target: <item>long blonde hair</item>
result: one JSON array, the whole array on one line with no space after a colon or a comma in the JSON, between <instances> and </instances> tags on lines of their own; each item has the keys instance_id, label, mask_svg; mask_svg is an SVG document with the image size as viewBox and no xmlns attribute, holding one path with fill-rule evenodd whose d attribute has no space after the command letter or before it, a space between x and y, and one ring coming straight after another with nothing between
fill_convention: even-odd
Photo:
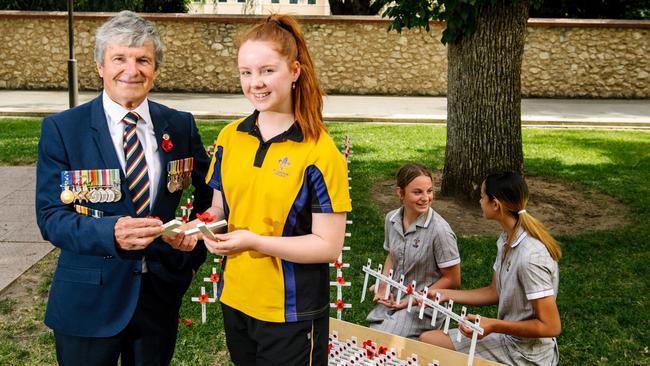
<instances>
[{"instance_id":1,"label":"long blonde hair","mask_svg":"<svg viewBox=\"0 0 650 366\"><path fill-rule=\"evenodd\" d=\"M520 174L511 171L507 171L488 175L484 182L486 194L491 201L498 200L500 211L502 215L510 215L516 218L516 223L513 232L517 233L521 227L530 235L544 244L553 260L558 261L561 257L561 249L558 243L548 231L542 223L526 211L526 207L529 197L529 193L527 185L524 179ZM514 237L508 237L504 250L504 259L511 247Z\"/></svg>"},{"instance_id":2,"label":"long blonde hair","mask_svg":"<svg viewBox=\"0 0 650 366\"><path fill-rule=\"evenodd\" d=\"M288 63L299 62L301 71L293 89L292 102L295 118L306 140L313 139L317 141L325 127L322 116L323 98L324 94L318 82L312 60L306 45L304 37L297 22L291 16L272 14L264 22L253 27L245 32L238 40L237 46L238 48L249 40L255 41L272 42L276 46L275 50L285 58Z\"/></svg>"}]
</instances>

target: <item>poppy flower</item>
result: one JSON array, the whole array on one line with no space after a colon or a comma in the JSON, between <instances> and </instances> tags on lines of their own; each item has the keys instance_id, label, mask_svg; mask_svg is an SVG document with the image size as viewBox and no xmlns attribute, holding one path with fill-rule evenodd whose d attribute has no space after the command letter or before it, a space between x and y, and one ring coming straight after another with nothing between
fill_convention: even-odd
<instances>
[{"instance_id":1,"label":"poppy flower","mask_svg":"<svg viewBox=\"0 0 650 366\"><path fill-rule=\"evenodd\" d=\"M341 269L343 267L343 263L337 260L337 261L334 262L334 265L337 269Z\"/></svg>"},{"instance_id":2,"label":"poppy flower","mask_svg":"<svg viewBox=\"0 0 650 366\"><path fill-rule=\"evenodd\" d=\"M218 273L214 273L210 275L210 281L213 282L218 282L219 280L219 275Z\"/></svg>"},{"instance_id":3,"label":"poppy flower","mask_svg":"<svg viewBox=\"0 0 650 366\"><path fill-rule=\"evenodd\" d=\"M380 346L378 352L379 355L386 355L388 350L387 347L383 346Z\"/></svg>"},{"instance_id":4,"label":"poppy flower","mask_svg":"<svg viewBox=\"0 0 650 366\"><path fill-rule=\"evenodd\" d=\"M205 212L201 214L196 214L197 217L201 222L208 223L212 222L217 217L210 215L210 213L206 211L207 212Z\"/></svg>"},{"instance_id":5,"label":"poppy flower","mask_svg":"<svg viewBox=\"0 0 650 366\"><path fill-rule=\"evenodd\" d=\"M343 276L340 276L336 278L336 281L340 284L345 284L345 280Z\"/></svg>"},{"instance_id":6,"label":"poppy flower","mask_svg":"<svg viewBox=\"0 0 650 366\"><path fill-rule=\"evenodd\" d=\"M335 306L336 304L336 309L339 311L343 310L345 307L345 303L341 300L340 299L336 301Z\"/></svg>"},{"instance_id":7,"label":"poppy flower","mask_svg":"<svg viewBox=\"0 0 650 366\"><path fill-rule=\"evenodd\" d=\"M207 294L203 294L199 296L199 302L200 304L204 304L208 302L209 300L209 298Z\"/></svg>"},{"instance_id":8,"label":"poppy flower","mask_svg":"<svg viewBox=\"0 0 650 366\"><path fill-rule=\"evenodd\" d=\"M409 285L406 289L406 294L411 295L413 293L413 289L412 285Z\"/></svg>"},{"instance_id":9,"label":"poppy flower","mask_svg":"<svg viewBox=\"0 0 650 366\"><path fill-rule=\"evenodd\" d=\"M186 320L185 321L185 325L188 327L192 326L192 321L188 319Z\"/></svg>"},{"instance_id":10,"label":"poppy flower","mask_svg":"<svg viewBox=\"0 0 650 366\"><path fill-rule=\"evenodd\" d=\"M374 352L372 350L368 349L366 349L366 355L368 359L372 360L374 357Z\"/></svg>"},{"instance_id":11,"label":"poppy flower","mask_svg":"<svg viewBox=\"0 0 650 366\"><path fill-rule=\"evenodd\" d=\"M173 147L173 144L168 134L165 133L163 136L163 139L161 143L161 147L165 153L166 151L167 153L171 151Z\"/></svg>"}]
</instances>

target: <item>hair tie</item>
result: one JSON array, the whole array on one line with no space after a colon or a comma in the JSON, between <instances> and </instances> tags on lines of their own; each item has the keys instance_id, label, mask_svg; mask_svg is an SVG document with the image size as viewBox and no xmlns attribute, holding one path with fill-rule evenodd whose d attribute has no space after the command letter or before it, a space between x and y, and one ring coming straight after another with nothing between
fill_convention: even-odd
<instances>
[{"instance_id":1,"label":"hair tie","mask_svg":"<svg viewBox=\"0 0 650 366\"><path fill-rule=\"evenodd\" d=\"M285 30L291 34L292 36L293 34L293 33L290 27L279 20L277 19L269 18L269 21L273 23L280 28Z\"/></svg>"},{"instance_id":2,"label":"hair tie","mask_svg":"<svg viewBox=\"0 0 650 366\"><path fill-rule=\"evenodd\" d=\"M518 215L520 215L527 212L525 209L521 209L523 210L518 211Z\"/></svg>"},{"instance_id":3,"label":"hair tie","mask_svg":"<svg viewBox=\"0 0 650 366\"><path fill-rule=\"evenodd\" d=\"M273 23L278 27L288 32L293 38L296 44L296 60L300 60L299 59L298 38L297 38L292 29L290 26L284 23L277 19L275 19L270 16L267 21L268 22Z\"/></svg>"}]
</instances>

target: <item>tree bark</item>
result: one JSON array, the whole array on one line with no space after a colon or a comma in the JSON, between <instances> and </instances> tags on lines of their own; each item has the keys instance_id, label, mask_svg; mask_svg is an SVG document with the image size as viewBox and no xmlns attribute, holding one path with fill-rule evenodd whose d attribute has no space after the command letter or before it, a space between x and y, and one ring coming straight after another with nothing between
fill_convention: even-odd
<instances>
[{"instance_id":1,"label":"tree bark","mask_svg":"<svg viewBox=\"0 0 650 366\"><path fill-rule=\"evenodd\" d=\"M521 89L520 76L529 6L528 1L518 1L513 6L512 1L499 0L493 5L482 6L478 11L475 34L464 36L454 43L448 45L447 141L441 195L473 200L480 196L480 186L487 173L503 170L523 171L523 157L521 133Z\"/></svg>"}]
</instances>

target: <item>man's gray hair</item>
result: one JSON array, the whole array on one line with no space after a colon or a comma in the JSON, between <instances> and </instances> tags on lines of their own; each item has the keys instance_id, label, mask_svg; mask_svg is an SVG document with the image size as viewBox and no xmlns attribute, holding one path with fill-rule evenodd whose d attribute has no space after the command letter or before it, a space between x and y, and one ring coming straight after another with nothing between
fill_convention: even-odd
<instances>
[{"instance_id":1,"label":"man's gray hair","mask_svg":"<svg viewBox=\"0 0 650 366\"><path fill-rule=\"evenodd\" d=\"M155 68L157 69L162 65L163 57L163 48L159 33L153 23L139 16L133 12L124 10L120 12L98 28L95 35L95 44L94 57L96 63L103 65L106 46L109 42L119 45L131 47L141 47L147 42L153 42L155 53Z\"/></svg>"}]
</instances>

